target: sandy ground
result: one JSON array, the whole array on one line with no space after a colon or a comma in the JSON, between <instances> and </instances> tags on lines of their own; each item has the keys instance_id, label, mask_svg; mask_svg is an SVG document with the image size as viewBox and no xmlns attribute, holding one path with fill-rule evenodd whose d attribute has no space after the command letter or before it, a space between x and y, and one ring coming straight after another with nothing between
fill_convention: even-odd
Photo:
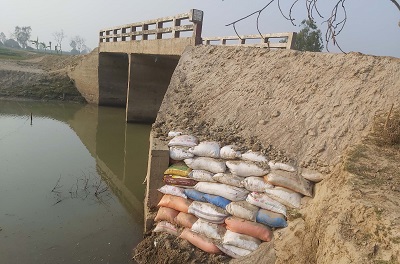
<instances>
[{"instance_id":1,"label":"sandy ground","mask_svg":"<svg viewBox=\"0 0 400 264\"><path fill-rule=\"evenodd\" d=\"M400 262L400 212L399 203L400 179L400 153L398 144L388 145L382 141L383 130L373 130L377 123L385 121L392 104L397 112L399 106L400 60L395 58L368 56L359 53L341 54L314 53L282 50L271 51L257 48L200 46L186 50L175 71L152 131L163 140L169 130L180 130L197 135L202 139L217 140L223 144L234 143L245 149L260 150L271 159L289 162L296 166L317 169L326 175L325 179L316 185L314 198L303 198L301 209L290 212L288 228L274 231L275 240L246 258L231 262L238 263L394 263ZM168 259L161 257L150 258L158 255L157 248L146 253L146 246L158 239L174 242L176 240L151 235L134 251L140 263L172 263L179 253L173 250L167 250ZM399 115L393 114L388 118L393 121L399 120ZM209 262L215 261L215 256L210 256ZM400 123L395 123L394 130L398 129ZM375 118L382 113L381 119Z\"/></svg>"}]
</instances>

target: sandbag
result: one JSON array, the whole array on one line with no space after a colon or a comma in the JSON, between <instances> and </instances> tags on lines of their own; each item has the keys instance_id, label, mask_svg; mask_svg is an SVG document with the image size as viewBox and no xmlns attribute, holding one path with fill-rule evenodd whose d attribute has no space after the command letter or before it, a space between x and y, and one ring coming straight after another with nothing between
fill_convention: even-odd
<instances>
[{"instance_id":1,"label":"sandbag","mask_svg":"<svg viewBox=\"0 0 400 264\"><path fill-rule=\"evenodd\" d=\"M177 225L188 228L191 228L194 223L198 220L198 217L195 216L191 214L182 212L178 212L180 213L175 217L174 221Z\"/></svg>"},{"instance_id":2,"label":"sandbag","mask_svg":"<svg viewBox=\"0 0 400 264\"><path fill-rule=\"evenodd\" d=\"M263 193L252 192L247 196L246 201L252 204L261 208L265 209L282 214L286 217L286 207L277 201L269 197L267 194Z\"/></svg>"},{"instance_id":3,"label":"sandbag","mask_svg":"<svg viewBox=\"0 0 400 264\"><path fill-rule=\"evenodd\" d=\"M189 152L197 156L204 157L219 158L220 156L220 146L218 142L212 141L202 141L196 146L189 149Z\"/></svg>"},{"instance_id":4,"label":"sandbag","mask_svg":"<svg viewBox=\"0 0 400 264\"><path fill-rule=\"evenodd\" d=\"M186 199L187 197L184 193L184 189L175 186L169 185L165 185L160 188L157 190L164 194L168 194L178 196Z\"/></svg>"},{"instance_id":5,"label":"sandbag","mask_svg":"<svg viewBox=\"0 0 400 264\"><path fill-rule=\"evenodd\" d=\"M270 184L262 177L247 177L242 180L242 183L244 187L244 188L250 191L259 192L264 192L266 188L267 189L274 188L274 186Z\"/></svg>"},{"instance_id":6,"label":"sandbag","mask_svg":"<svg viewBox=\"0 0 400 264\"><path fill-rule=\"evenodd\" d=\"M185 195L189 198L196 201L207 202L205 198L204 197L205 193L198 191L194 189L185 189L184 192Z\"/></svg>"},{"instance_id":7,"label":"sandbag","mask_svg":"<svg viewBox=\"0 0 400 264\"><path fill-rule=\"evenodd\" d=\"M188 167L192 169L199 170L204 170L209 171L213 173L221 173L226 171L226 165L224 161L220 161L212 158L206 157L196 157L189 159L185 159L184 161Z\"/></svg>"},{"instance_id":8,"label":"sandbag","mask_svg":"<svg viewBox=\"0 0 400 264\"><path fill-rule=\"evenodd\" d=\"M289 189L281 187L277 187L270 189L266 189L265 192L268 196L277 201L288 207L295 208L299 208L301 204L301 201L302 195Z\"/></svg>"},{"instance_id":9,"label":"sandbag","mask_svg":"<svg viewBox=\"0 0 400 264\"><path fill-rule=\"evenodd\" d=\"M183 212L188 213L188 208L192 201L185 199L181 197L170 195L164 195L160 201L157 206L160 207L166 207L174 209L180 212Z\"/></svg>"},{"instance_id":10,"label":"sandbag","mask_svg":"<svg viewBox=\"0 0 400 264\"><path fill-rule=\"evenodd\" d=\"M170 137L175 137L183 134L181 133L183 132L173 131L169 131L167 136Z\"/></svg>"},{"instance_id":11,"label":"sandbag","mask_svg":"<svg viewBox=\"0 0 400 264\"><path fill-rule=\"evenodd\" d=\"M207 203L195 201L193 201L189 207L188 209L188 213L190 213L194 215L199 218L203 219L209 222L219 224L224 223L225 218L228 216L228 213L224 210L214 205Z\"/></svg>"},{"instance_id":12,"label":"sandbag","mask_svg":"<svg viewBox=\"0 0 400 264\"><path fill-rule=\"evenodd\" d=\"M193 225L191 229L191 231L201 234L209 238L218 240L222 239L226 231L225 227L221 225L216 224L208 222L202 219L198 219Z\"/></svg>"},{"instance_id":13,"label":"sandbag","mask_svg":"<svg viewBox=\"0 0 400 264\"><path fill-rule=\"evenodd\" d=\"M154 229L153 232L165 232L175 236L177 236L179 235L178 230L176 226L166 221L162 221L158 223Z\"/></svg>"},{"instance_id":14,"label":"sandbag","mask_svg":"<svg viewBox=\"0 0 400 264\"><path fill-rule=\"evenodd\" d=\"M174 185L180 187L188 187L195 186L197 183L198 182L194 180L186 177L175 175L164 175L163 179L164 183L168 184L169 185Z\"/></svg>"},{"instance_id":15,"label":"sandbag","mask_svg":"<svg viewBox=\"0 0 400 264\"><path fill-rule=\"evenodd\" d=\"M251 236L267 242L271 240L273 236L271 229L265 225L251 221L250 221L235 217L229 217L225 219L226 229L230 230L230 231L234 232Z\"/></svg>"},{"instance_id":16,"label":"sandbag","mask_svg":"<svg viewBox=\"0 0 400 264\"><path fill-rule=\"evenodd\" d=\"M206 193L221 196L229 200L234 201L238 201L245 200L249 192L243 188L241 188L224 184L218 183L202 182L198 182L193 188L197 190Z\"/></svg>"},{"instance_id":17,"label":"sandbag","mask_svg":"<svg viewBox=\"0 0 400 264\"><path fill-rule=\"evenodd\" d=\"M242 183L243 179L243 177L241 177L234 175L230 173L218 173L213 176L213 179L218 182L233 186L240 187L240 188L244 187Z\"/></svg>"},{"instance_id":18,"label":"sandbag","mask_svg":"<svg viewBox=\"0 0 400 264\"><path fill-rule=\"evenodd\" d=\"M197 145L198 144L198 140L195 136L189 135L178 135L171 139L169 143L168 144L169 147L174 146L189 147L193 147Z\"/></svg>"},{"instance_id":19,"label":"sandbag","mask_svg":"<svg viewBox=\"0 0 400 264\"><path fill-rule=\"evenodd\" d=\"M175 223L174 222L175 217L179 214L179 211L176 210L171 208L165 207L160 207L154 220L154 221L158 222L159 221L166 221L171 223Z\"/></svg>"},{"instance_id":20,"label":"sandbag","mask_svg":"<svg viewBox=\"0 0 400 264\"><path fill-rule=\"evenodd\" d=\"M269 161L268 164L269 165L271 170L281 170L291 172L295 172L296 170L296 168L288 164L283 163L279 162Z\"/></svg>"},{"instance_id":21,"label":"sandbag","mask_svg":"<svg viewBox=\"0 0 400 264\"><path fill-rule=\"evenodd\" d=\"M268 161L266 157L261 153L252 151L251 150L246 152L241 155L241 159L243 160L255 162L263 162L267 163Z\"/></svg>"},{"instance_id":22,"label":"sandbag","mask_svg":"<svg viewBox=\"0 0 400 264\"><path fill-rule=\"evenodd\" d=\"M197 181L213 182L217 182L213 179L214 173L204 170L192 170L188 175L188 177Z\"/></svg>"},{"instance_id":23,"label":"sandbag","mask_svg":"<svg viewBox=\"0 0 400 264\"><path fill-rule=\"evenodd\" d=\"M305 179L301 176L296 174L297 173L292 173L280 170L273 170L267 175L266 179L270 184L286 188L302 194L306 196L312 197L313 191L313 183Z\"/></svg>"},{"instance_id":24,"label":"sandbag","mask_svg":"<svg viewBox=\"0 0 400 264\"><path fill-rule=\"evenodd\" d=\"M226 208L227 212L237 217L247 220L251 221L255 221L256 220L256 216L259 209L260 208L256 206L249 203L245 201L239 201L237 202L231 202Z\"/></svg>"},{"instance_id":25,"label":"sandbag","mask_svg":"<svg viewBox=\"0 0 400 264\"><path fill-rule=\"evenodd\" d=\"M237 147L233 145L229 145L222 147L220 150L220 158L225 159L233 159L240 158L241 156L241 152L237 150Z\"/></svg>"},{"instance_id":26,"label":"sandbag","mask_svg":"<svg viewBox=\"0 0 400 264\"><path fill-rule=\"evenodd\" d=\"M261 241L257 238L252 237L247 235L241 234L227 230L225 233L222 244L230 245L245 249L252 251L256 250L261 243Z\"/></svg>"},{"instance_id":27,"label":"sandbag","mask_svg":"<svg viewBox=\"0 0 400 264\"><path fill-rule=\"evenodd\" d=\"M286 219L284 215L267 210L264 209L260 209L257 214L256 218L256 222L259 223L275 228L280 228L287 227L287 223Z\"/></svg>"},{"instance_id":28,"label":"sandbag","mask_svg":"<svg viewBox=\"0 0 400 264\"><path fill-rule=\"evenodd\" d=\"M243 257L251 253L252 251L245 249L244 249L230 245L227 245L220 243L219 242L216 246L224 253L229 256L233 258L238 258Z\"/></svg>"},{"instance_id":29,"label":"sandbag","mask_svg":"<svg viewBox=\"0 0 400 264\"><path fill-rule=\"evenodd\" d=\"M207 238L202 235L195 233L191 231L187 228L185 228L179 237L186 240L198 248L208 253L215 254L222 252Z\"/></svg>"},{"instance_id":30,"label":"sandbag","mask_svg":"<svg viewBox=\"0 0 400 264\"><path fill-rule=\"evenodd\" d=\"M313 182L317 182L315 183L322 181L324 179L324 175L321 173L315 170L312 170L304 168L301 171L301 175L306 179Z\"/></svg>"},{"instance_id":31,"label":"sandbag","mask_svg":"<svg viewBox=\"0 0 400 264\"><path fill-rule=\"evenodd\" d=\"M221 196L208 194L204 194L204 198L207 202L222 208L222 209L226 209L226 207L231 201Z\"/></svg>"},{"instance_id":32,"label":"sandbag","mask_svg":"<svg viewBox=\"0 0 400 264\"><path fill-rule=\"evenodd\" d=\"M187 177L189 173L191 170L184 162L181 162L173 164L163 173L166 175L176 175L180 176Z\"/></svg>"},{"instance_id":33,"label":"sandbag","mask_svg":"<svg viewBox=\"0 0 400 264\"><path fill-rule=\"evenodd\" d=\"M267 163L266 165L265 163L263 168L250 161L227 161L226 164L232 174L243 177L256 176L263 176L267 174L269 172Z\"/></svg>"},{"instance_id":34,"label":"sandbag","mask_svg":"<svg viewBox=\"0 0 400 264\"><path fill-rule=\"evenodd\" d=\"M183 160L185 159L194 157L194 155L188 151L189 150L181 147L170 147L169 150L169 155L171 159L179 161L179 160Z\"/></svg>"}]
</instances>

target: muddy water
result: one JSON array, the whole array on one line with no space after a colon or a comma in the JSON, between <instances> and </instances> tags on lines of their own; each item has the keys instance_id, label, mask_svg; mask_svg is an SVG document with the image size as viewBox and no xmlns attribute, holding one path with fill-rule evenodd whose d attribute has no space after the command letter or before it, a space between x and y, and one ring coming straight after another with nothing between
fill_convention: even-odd
<instances>
[{"instance_id":1,"label":"muddy water","mask_svg":"<svg viewBox=\"0 0 400 264\"><path fill-rule=\"evenodd\" d=\"M130 263L131 249L142 239L144 186L142 183L146 174L149 126L145 125L124 124L124 109L106 108L86 105L72 104L0 101L0 263ZM32 125L29 113L33 114Z\"/></svg>"}]
</instances>

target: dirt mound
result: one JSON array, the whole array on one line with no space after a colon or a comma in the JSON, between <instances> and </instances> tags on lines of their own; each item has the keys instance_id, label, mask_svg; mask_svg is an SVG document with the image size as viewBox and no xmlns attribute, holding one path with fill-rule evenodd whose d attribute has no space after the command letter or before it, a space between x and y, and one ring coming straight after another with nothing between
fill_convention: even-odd
<instances>
[{"instance_id":1,"label":"dirt mound","mask_svg":"<svg viewBox=\"0 0 400 264\"><path fill-rule=\"evenodd\" d=\"M153 132L162 140L169 130L181 130L197 135L202 139L217 140L223 144L234 143L245 149L261 150L271 159L288 161L297 166L315 168L327 175L326 179L316 185L313 199L303 198L301 209L290 212L289 227L274 232L274 246L277 261L268 258L265 252L259 250L239 263L257 262L261 259L263 263L377 263L393 263L400 261L399 230L400 209L397 201L400 178L398 145L389 146L380 144L370 136L375 118L380 112L387 115L392 104L398 108L398 88L400 84L400 60L395 58L368 56L357 53L345 54L333 54L261 49L257 48L200 46L186 50L176 68L156 121L153 125Z\"/></svg>"}]
</instances>

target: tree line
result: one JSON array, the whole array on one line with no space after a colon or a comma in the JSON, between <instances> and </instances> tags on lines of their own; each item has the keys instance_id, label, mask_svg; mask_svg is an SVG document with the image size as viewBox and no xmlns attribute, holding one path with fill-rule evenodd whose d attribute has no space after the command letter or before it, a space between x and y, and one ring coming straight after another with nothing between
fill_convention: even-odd
<instances>
[{"instance_id":1,"label":"tree line","mask_svg":"<svg viewBox=\"0 0 400 264\"><path fill-rule=\"evenodd\" d=\"M8 39L3 32L0 32L0 46L3 45L7 47L20 49L37 50L54 52L58 54L62 54L62 44L63 40L67 38L67 36L62 29L59 31L57 31L52 34L54 42L49 40L48 42L39 40L39 36L35 39L31 39L31 34L32 30L30 26L16 26L14 31ZM70 38L70 48L71 46L70 54L74 55L81 54L85 54L91 52L90 48L86 46L84 38L78 35ZM33 44L33 47L29 46Z\"/></svg>"}]
</instances>

